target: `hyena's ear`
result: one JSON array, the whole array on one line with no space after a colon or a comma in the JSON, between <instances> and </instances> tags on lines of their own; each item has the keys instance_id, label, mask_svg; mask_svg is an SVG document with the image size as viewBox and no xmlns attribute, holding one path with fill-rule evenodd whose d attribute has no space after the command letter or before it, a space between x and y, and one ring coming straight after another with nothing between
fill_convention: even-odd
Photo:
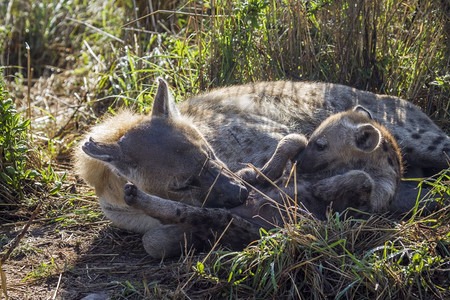
<instances>
[{"instance_id":1,"label":"hyena's ear","mask_svg":"<svg viewBox=\"0 0 450 300\"><path fill-rule=\"evenodd\" d=\"M377 128L370 124L363 124L356 127L354 138L355 146L360 150L366 152L372 152L380 145L382 138L381 132Z\"/></svg>"},{"instance_id":2,"label":"hyena's ear","mask_svg":"<svg viewBox=\"0 0 450 300\"><path fill-rule=\"evenodd\" d=\"M121 152L120 147L115 143L102 143L94 141L91 137L82 147L82 150L89 156L95 159L106 162L112 162L118 160L123 156Z\"/></svg>"},{"instance_id":3,"label":"hyena's ear","mask_svg":"<svg viewBox=\"0 0 450 300\"><path fill-rule=\"evenodd\" d=\"M358 105L353 108L353 111L361 114L369 118L369 119L373 119L372 114L369 110L364 107L360 105Z\"/></svg>"},{"instance_id":4,"label":"hyena's ear","mask_svg":"<svg viewBox=\"0 0 450 300\"><path fill-rule=\"evenodd\" d=\"M158 87L154 101L152 111L152 116L155 117L171 118L179 115L179 111L176 107L175 102L169 90L167 82L163 78L158 78Z\"/></svg>"}]
</instances>

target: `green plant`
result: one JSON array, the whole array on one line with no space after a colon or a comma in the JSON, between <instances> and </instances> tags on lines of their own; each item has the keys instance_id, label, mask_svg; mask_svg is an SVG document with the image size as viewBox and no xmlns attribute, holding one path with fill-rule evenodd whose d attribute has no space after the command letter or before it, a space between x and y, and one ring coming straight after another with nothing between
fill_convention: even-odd
<instances>
[{"instance_id":1,"label":"green plant","mask_svg":"<svg viewBox=\"0 0 450 300\"><path fill-rule=\"evenodd\" d=\"M168 77L181 98L209 87L243 83L252 81L285 79L322 81L346 84L357 88L399 96L411 100L439 118L449 115L448 61L449 49L442 44L448 34L445 23L445 9L436 1L419 2L412 0L407 2L391 1L368 2L359 0L321 1L308 1L218 0L212 8L209 2L196 3L180 1L178 11L169 18L166 12L161 12L155 16L167 25L169 19L173 21L172 29L158 32L135 33L136 39L124 48L112 48L113 61L107 73L103 75L98 86L100 93L99 102L108 99L123 100L125 106L136 106L142 111L142 105L152 98L154 78L158 76ZM129 37L128 31L122 31L115 34ZM190 13L192 9L203 12L197 15Z\"/></svg>"},{"instance_id":2,"label":"green plant","mask_svg":"<svg viewBox=\"0 0 450 300\"><path fill-rule=\"evenodd\" d=\"M29 147L27 143L27 131L29 124L29 120L23 120L21 116L14 107L14 104L0 78L0 131L3 133L0 136L0 184L4 189L6 194L4 198L8 202L14 202L15 195L22 196L22 184L24 179L31 177L36 174L26 169L27 163Z\"/></svg>"},{"instance_id":3,"label":"green plant","mask_svg":"<svg viewBox=\"0 0 450 300\"><path fill-rule=\"evenodd\" d=\"M442 172L434 179L428 179L427 183L433 187L430 197L441 204L442 209L430 215L423 216L421 210L413 209L411 217L401 221L380 217L371 217L367 220L344 219L338 214L330 214L327 221L320 221L305 217L301 217L296 224L286 224L284 228L275 229L269 232L261 231L261 240L240 252L218 252L216 257L205 263L197 264L196 272L201 280L216 286L222 286L219 291L231 298L243 298L252 297L264 299L280 297L297 299L310 298L356 298L361 299L384 298L403 298L408 294L418 298L443 297L450 295L450 291L445 283L448 278L446 271L450 262L450 253L448 249L450 242L450 206L442 200L450 195L450 169Z\"/></svg>"},{"instance_id":4,"label":"green plant","mask_svg":"<svg viewBox=\"0 0 450 300\"><path fill-rule=\"evenodd\" d=\"M85 244L85 231L93 232L103 215L91 190L86 192L68 171L69 186L66 179L67 161L61 160L60 147L66 150L76 145L77 134L96 118L89 109L90 105L105 104L102 112L124 106L143 112L148 111L155 91L154 78L162 76L168 79L178 100L212 87L262 80L307 80L340 83L366 90L400 96L419 105L443 127L449 130L450 103L448 6L447 1L406 1L322 0L300 1L285 0L149 1L86 1L50 0L38 1L10 0L0 8L0 59L4 74L14 74L16 81L8 85L9 95L1 83L0 148L0 200L22 207L35 204L37 199L44 199L37 221L41 231L70 230L77 236L76 228L83 228L77 247ZM214 252L209 259L190 257L181 262L178 271L170 270L150 282L132 279L141 264L120 270L124 274L120 281L112 281L102 269L103 282L116 297L137 298L187 297L236 298L398 298L445 298L449 296L447 271L450 261L450 211L445 201L449 194L449 169L425 183L435 187L432 197L445 207L428 217L418 207L403 221L375 217L368 220L344 220L334 213L326 222L303 218L297 223L268 232L261 231L262 239L241 252ZM31 99L37 100L38 86L50 77L60 78L60 85L47 84L54 97L38 94L46 100L33 103L39 112L32 116L34 140L26 133L29 127L14 108L14 98L21 99L26 75L25 41L31 46L31 64L35 71ZM36 262L34 271L22 276L39 285L56 273L57 262L34 258L45 254L40 246L26 243L13 252L16 259L32 257ZM23 208L16 216L2 210L1 220L23 221ZM0 237L0 244L11 241L9 226ZM43 114L52 119L50 124L35 122ZM64 105L70 108L67 114L61 113ZM134 22L152 11L157 13ZM20 290L9 284L13 294ZM17 204L20 195L28 196ZM56 101L58 109L50 109ZM166 280L172 273L175 280ZM111 263L108 257L102 263Z\"/></svg>"},{"instance_id":5,"label":"green plant","mask_svg":"<svg viewBox=\"0 0 450 300\"><path fill-rule=\"evenodd\" d=\"M448 62L449 48L442 45L442 41L449 38L444 19L448 20L443 6L437 1L381 1L371 2L355 0L329 1L223 1L216 1L215 16L210 22L204 21L204 26L210 29L210 65L209 80L217 86L259 80L293 79L314 80L346 84L357 88L399 96L411 100L432 112L431 103L437 106L442 116L442 109L447 109L450 90L441 82L448 74Z\"/></svg>"},{"instance_id":6,"label":"green plant","mask_svg":"<svg viewBox=\"0 0 450 300\"><path fill-rule=\"evenodd\" d=\"M96 102L102 102L106 101L110 107L119 106L130 107L142 112L148 110L156 90L155 80L158 76L170 78L176 89L174 90L176 99L183 99L186 95L198 92L198 85L197 81L201 76L201 66L203 62L201 51L196 43L194 43L195 35L185 38L162 35L157 39L155 34L148 47L153 49L146 56L138 57L133 49L126 47L124 53L113 62L108 73L103 74L98 84L98 93L105 96L98 98Z\"/></svg>"},{"instance_id":7,"label":"green plant","mask_svg":"<svg viewBox=\"0 0 450 300\"><path fill-rule=\"evenodd\" d=\"M34 148L29 141L31 137L29 132L30 119L24 120L21 115L15 108L12 100L2 81L0 81L0 130L3 134L0 137L0 184L3 188L5 194L2 198L7 203L16 203L22 199L24 190L26 183L34 180L36 185L50 185L49 194L54 195L60 190L62 183L65 179L66 175L59 176L53 169L50 163L45 168L42 157L37 156L36 145Z\"/></svg>"},{"instance_id":8,"label":"green plant","mask_svg":"<svg viewBox=\"0 0 450 300\"><path fill-rule=\"evenodd\" d=\"M57 271L58 267L55 263L53 258L52 257L49 263L47 263L41 262L38 266L34 268L34 270L27 275L22 281L26 281L32 279L36 279L45 278L47 277L56 271Z\"/></svg>"}]
</instances>

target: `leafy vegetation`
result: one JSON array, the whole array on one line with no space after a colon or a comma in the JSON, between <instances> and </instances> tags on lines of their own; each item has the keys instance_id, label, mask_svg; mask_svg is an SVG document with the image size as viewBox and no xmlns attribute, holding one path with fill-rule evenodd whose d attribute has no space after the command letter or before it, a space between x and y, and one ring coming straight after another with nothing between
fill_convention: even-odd
<instances>
[{"instance_id":1,"label":"leafy vegetation","mask_svg":"<svg viewBox=\"0 0 450 300\"><path fill-rule=\"evenodd\" d=\"M0 129L3 134L0 137L0 184L2 188L2 204L16 204L23 199L25 187L33 181L38 185L50 185L49 195L57 193L66 175L60 176L55 172L50 163L46 168L36 154L40 150L36 147L31 146L30 139L32 139L30 132L30 120L23 118L21 114L17 112L13 100L9 97L9 93L5 89L2 79L0 77Z\"/></svg>"},{"instance_id":2,"label":"leafy vegetation","mask_svg":"<svg viewBox=\"0 0 450 300\"><path fill-rule=\"evenodd\" d=\"M212 87L259 80L308 80L341 83L365 90L399 96L417 104L445 130L450 133L450 30L450 7L447 1L433 0L424 1L414 0L401 1L327 0L299 1L281 0L195 1L51 0L37 1L9 0L0 9L0 61L5 82L0 81L0 197L0 221L19 219L19 223L9 223L1 230L1 251L10 249L17 234L11 229L30 217L38 199L43 199L44 205L37 214L38 226L60 234L59 247L70 243L63 233L80 229L79 238L67 252L81 248L87 231L101 237L102 217L91 191L82 186L69 170L70 149L76 144L81 132L107 110L112 113L121 105L142 112L148 112L155 90L155 77L162 76L168 79L178 100ZM166 273L177 273L170 284L160 278L150 281L130 278L133 269L116 281L109 281L103 284L118 291L114 296L126 299L148 297L174 297L273 298L277 297L290 298L444 298L449 296L450 240L450 211L448 206L429 216L423 216L418 206L406 220L396 221L381 217L373 217L368 220L343 220L333 213L325 223L303 217L297 223L263 234L261 240L243 251L234 253L218 251L206 257L185 256L178 267ZM20 249L14 253L13 258L41 255L21 279L34 280L39 283L60 274L75 274L76 265L31 245L32 253ZM32 107L31 120L25 120L20 113L26 109L20 104L26 93L27 63L25 42L30 45L34 80L31 91ZM450 171L446 170L423 183L434 187L433 198L442 199L450 195ZM16 218L3 216L3 206L14 203ZM4 269L9 267L3 259L0 271L3 293L7 290ZM115 233L103 239L115 241L120 235ZM138 261L132 268L143 269Z\"/></svg>"},{"instance_id":3,"label":"leafy vegetation","mask_svg":"<svg viewBox=\"0 0 450 300\"><path fill-rule=\"evenodd\" d=\"M21 116L16 110L13 102L5 88L2 78L0 76L0 131L3 133L0 137L0 184L2 188L2 199L5 199L4 203L14 202L16 196L22 196L22 187L24 180L31 177L32 173L26 168L28 158L27 154L28 150L27 136L27 132L29 124L29 120L23 120Z\"/></svg>"}]
</instances>

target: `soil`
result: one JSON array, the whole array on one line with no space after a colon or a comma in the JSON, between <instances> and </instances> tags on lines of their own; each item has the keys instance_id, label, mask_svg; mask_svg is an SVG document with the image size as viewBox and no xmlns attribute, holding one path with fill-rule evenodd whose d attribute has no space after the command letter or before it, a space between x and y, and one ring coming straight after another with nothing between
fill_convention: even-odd
<instances>
[{"instance_id":1,"label":"soil","mask_svg":"<svg viewBox=\"0 0 450 300\"><path fill-rule=\"evenodd\" d=\"M7 260L2 267L7 279L7 288L9 299L80 299L91 294L96 294L104 297L99 299L115 298L128 299L139 299L146 296L158 298L164 294L168 296L176 291L180 281L184 281L183 277L189 274L181 262L186 258L174 260L167 260L161 261L150 258L142 247L140 236L117 228L106 222L98 222L89 225L60 229L55 225L33 224L20 243L20 253ZM9 236L15 236L18 232L16 228L10 231L2 229L0 233ZM151 290L144 288L144 284L157 289ZM179 272L185 273L181 278ZM40 269L44 264L48 267Z\"/></svg>"}]
</instances>

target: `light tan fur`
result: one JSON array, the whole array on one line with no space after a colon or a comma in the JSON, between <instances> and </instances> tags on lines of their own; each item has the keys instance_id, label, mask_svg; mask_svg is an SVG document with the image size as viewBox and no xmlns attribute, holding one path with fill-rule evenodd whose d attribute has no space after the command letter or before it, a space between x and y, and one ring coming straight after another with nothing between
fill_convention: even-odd
<instances>
[{"instance_id":1,"label":"light tan fur","mask_svg":"<svg viewBox=\"0 0 450 300\"><path fill-rule=\"evenodd\" d=\"M94 186L97 197L108 198L111 203L124 203L121 199L121 194L123 197L123 187L126 182L126 180L120 178L116 175L102 162L85 155L81 147L77 147L74 151L73 165L76 173L86 181L89 185ZM118 141L126 132L135 127L149 117L148 116L134 113L128 110L121 110L116 115L112 115L105 118L85 134L84 139L80 140L80 145L83 145L92 137L97 141L106 143Z\"/></svg>"},{"instance_id":2,"label":"light tan fur","mask_svg":"<svg viewBox=\"0 0 450 300\"><path fill-rule=\"evenodd\" d=\"M76 173L81 177L90 185L94 187L96 195L98 196L100 205L105 214L116 226L133 231L143 233L152 228L161 224L158 220L150 218L141 212L133 209L124 203L123 198L124 197L123 188L127 181L126 179L121 177L102 162L96 159L91 158L84 153L81 147L76 147L74 153L74 168ZM84 139L79 142L83 146L89 139L89 137L94 137L97 141L106 143L115 142L127 132L148 118L148 116L134 113L128 110L121 110L115 115L111 115L105 118L98 124L92 127L85 135Z\"/></svg>"}]
</instances>

